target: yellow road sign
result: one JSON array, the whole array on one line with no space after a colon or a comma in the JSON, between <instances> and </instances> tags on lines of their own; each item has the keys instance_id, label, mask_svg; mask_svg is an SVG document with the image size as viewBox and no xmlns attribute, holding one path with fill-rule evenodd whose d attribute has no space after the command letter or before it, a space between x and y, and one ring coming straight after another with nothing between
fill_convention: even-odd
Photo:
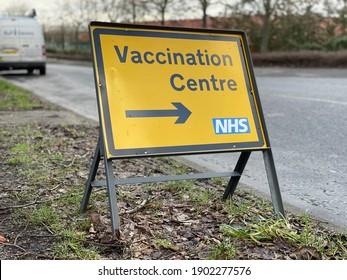
<instances>
[{"instance_id":1,"label":"yellow road sign","mask_svg":"<svg viewBox=\"0 0 347 280\"><path fill-rule=\"evenodd\" d=\"M149 155L195 153L227 151L238 151L248 149L260 149L267 148L263 129L261 113L251 66L245 34L241 32L227 31L213 31L114 24L106 24L94 22L90 26L90 33L92 42L99 111L106 150L107 158L127 157Z\"/></svg>"}]
</instances>

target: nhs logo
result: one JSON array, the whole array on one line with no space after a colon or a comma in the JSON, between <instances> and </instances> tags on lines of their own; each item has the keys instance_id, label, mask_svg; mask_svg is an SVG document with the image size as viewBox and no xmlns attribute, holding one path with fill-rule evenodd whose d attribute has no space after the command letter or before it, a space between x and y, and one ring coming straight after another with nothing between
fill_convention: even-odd
<instances>
[{"instance_id":1,"label":"nhs logo","mask_svg":"<svg viewBox=\"0 0 347 280\"><path fill-rule=\"evenodd\" d=\"M213 122L214 130L215 134L243 134L250 133L250 129L248 119L246 118L213 118Z\"/></svg>"}]
</instances>

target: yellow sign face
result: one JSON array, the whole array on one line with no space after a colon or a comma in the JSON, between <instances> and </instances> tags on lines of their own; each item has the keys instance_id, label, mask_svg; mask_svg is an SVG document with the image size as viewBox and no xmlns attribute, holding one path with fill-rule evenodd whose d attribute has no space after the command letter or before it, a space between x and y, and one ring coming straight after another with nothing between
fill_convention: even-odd
<instances>
[{"instance_id":1,"label":"yellow sign face","mask_svg":"<svg viewBox=\"0 0 347 280\"><path fill-rule=\"evenodd\" d=\"M245 37L244 33L223 32L200 30L161 28L128 25L92 23L90 29L93 48L95 75L99 108L104 140L108 158L149 155L197 153L266 148L263 129L254 88L255 83L250 76L250 66L246 58Z\"/></svg>"}]
</instances>

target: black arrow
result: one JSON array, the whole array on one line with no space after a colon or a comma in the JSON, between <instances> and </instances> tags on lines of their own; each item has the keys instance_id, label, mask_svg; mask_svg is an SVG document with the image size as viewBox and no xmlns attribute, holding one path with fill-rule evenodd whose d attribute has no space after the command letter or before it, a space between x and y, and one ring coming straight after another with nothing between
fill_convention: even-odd
<instances>
[{"instance_id":1,"label":"black arrow","mask_svg":"<svg viewBox=\"0 0 347 280\"><path fill-rule=\"evenodd\" d=\"M178 102L173 102L170 104L175 105L176 109L168 110L127 110L125 111L127 119L128 118L136 118L155 117L178 117L175 123L176 124L184 124L191 114L191 111L185 107L182 103Z\"/></svg>"}]
</instances>

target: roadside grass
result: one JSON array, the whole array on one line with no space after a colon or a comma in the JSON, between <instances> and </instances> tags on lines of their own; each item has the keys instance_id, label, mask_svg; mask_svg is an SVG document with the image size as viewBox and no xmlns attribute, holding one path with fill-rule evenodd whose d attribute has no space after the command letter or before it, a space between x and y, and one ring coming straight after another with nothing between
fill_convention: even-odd
<instances>
[{"instance_id":1,"label":"roadside grass","mask_svg":"<svg viewBox=\"0 0 347 280\"><path fill-rule=\"evenodd\" d=\"M227 180L219 178L190 181L180 181L129 186L120 186L117 190L121 219L122 239L116 240L110 235L109 212L105 190L93 190L90 205L86 214L78 213L95 146L97 142L97 128L83 125L69 125L31 124L25 125L0 127L0 152L3 165L0 171L0 189L3 196L0 208L0 218L7 223L0 222L0 233L8 239L5 245L0 246L0 254L5 251L9 259L213 259L347 259L347 235L322 228L306 215L298 216L288 214L287 219L277 219L274 215L271 204L245 191L238 189L232 199L221 200ZM194 170L168 157L124 160L117 161L115 169L119 177L144 176L159 174L181 174L194 172ZM10 104L0 110L27 109L32 102L29 92L28 99L23 103ZM0 96L9 86L0 82ZM102 177L102 167L97 177ZM15 94L8 90L7 95Z\"/></svg>"},{"instance_id":2,"label":"roadside grass","mask_svg":"<svg viewBox=\"0 0 347 280\"><path fill-rule=\"evenodd\" d=\"M26 212L19 209L20 215L13 213L17 218L17 225L22 229L26 225L39 231L41 235L48 232L58 238L51 244L50 255L45 257L61 259L97 259L102 258L102 250L92 243L85 246L91 240L88 232L91 222L90 217L82 216L78 212L85 178L73 178L79 171L79 165L71 162L78 162L80 155L62 153L52 157L53 151L58 141L60 145L69 145L71 141L58 139L45 142L47 150L43 151L27 144L28 140L21 139L24 143L13 143L19 139L15 137L9 143L8 156L8 163L16 169L27 184L12 200L18 205L34 204L25 208ZM218 208L224 215L226 219L219 227L223 237L213 243L204 258L209 259L232 259L245 258L242 248L244 242L262 247L281 242L288 244L292 248L311 248L310 255L298 256L296 258L314 258L325 259L336 258L347 259L347 245L345 237L337 235L333 237L317 235L317 230L307 217L300 218L301 227L293 227L288 220L275 219L272 213L271 205L239 190L238 196L232 200L221 201L221 192L211 188L207 188L194 181L180 181L152 185L143 187L145 193L152 191L177 194L180 202L189 205L190 209L199 215L206 209L218 204ZM175 250L179 247L169 238L158 233L154 241L154 247L170 250ZM93 197L94 203L99 212L104 213L109 212L104 193L98 192ZM155 214L155 207L159 212L165 202L159 199L149 205L147 213ZM30 155L29 160L18 160L13 163L12 158L22 159L25 154ZM119 195L120 199L133 200L132 196L123 195ZM151 215L146 218L151 220Z\"/></svg>"},{"instance_id":3,"label":"roadside grass","mask_svg":"<svg viewBox=\"0 0 347 280\"><path fill-rule=\"evenodd\" d=\"M220 229L226 239L222 242L230 246L231 240L241 240L252 243L258 246L270 246L275 243L281 243L289 245L294 249L288 257L292 259L347 259L346 249L347 247L346 235L335 235L331 236L327 235L322 235L322 232L317 232L317 226L310 222L307 216L303 216L304 224L303 226L297 227L293 226L288 220L282 219L275 219L271 218L255 223L249 223L244 227L239 227L225 224L221 225ZM217 254L216 252L214 256L216 258Z\"/></svg>"},{"instance_id":4,"label":"roadside grass","mask_svg":"<svg viewBox=\"0 0 347 280\"><path fill-rule=\"evenodd\" d=\"M0 78L0 110L4 110L8 111L11 110L17 110L19 109L23 110L42 109L44 106L44 102L41 101L33 96L30 91L25 90L6 81Z\"/></svg>"},{"instance_id":5,"label":"roadside grass","mask_svg":"<svg viewBox=\"0 0 347 280\"><path fill-rule=\"evenodd\" d=\"M12 138L7 138L7 164L17 173L16 177L20 177L23 183L12 196L12 201L17 205L12 214L17 217L18 226L22 227L27 224L27 228L35 228L35 231L48 232L55 236L60 236L51 248L53 254L50 258L66 259L75 258L96 258L95 250L89 251L84 248L83 243L86 239L87 233L84 228L80 228L78 222L68 222L67 217L71 217L78 216L78 205L80 202L83 185L80 181L75 185L75 174L79 169L78 161L83 155L72 154L68 155L59 151L60 148L67 147L70 143L70 139L52 138L48 135L49 131L44 128L29 125L16 128L1 128L7 135L11 134ZM39 133L46 140L44 149L42 144L35 143L35 138ZM31 135L26 133L29 129L32 133Z\"/></svg>"}]
</instances>

